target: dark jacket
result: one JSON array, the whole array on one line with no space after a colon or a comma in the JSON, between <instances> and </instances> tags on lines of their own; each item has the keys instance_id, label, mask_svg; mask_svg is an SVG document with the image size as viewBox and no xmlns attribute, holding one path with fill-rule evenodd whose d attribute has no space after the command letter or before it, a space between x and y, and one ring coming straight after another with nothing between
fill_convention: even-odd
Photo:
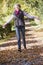
<instances>
[{"instance_id":1,"label":"dark jacket","mask_svg":"<svg viewBox=\"0 0 43 65\"><path fill-rule=\"evenodd\" d=\"M36 17L34 16L33 16L21 10L20 9L18 15L15 11L13 14L12 16L11 14L11 16L5 24L5 25L9 23L13 18L16 19L15 24L15 26L18 26L16 27L21 26L25 26L24 17L25 16L30 19L34 19Z\"/></svg>"},{"instance_id":2,"label":"dark jacket","mask_svg":"<svg viewBox=\"0 0 43 65\"><path fill-rule=\"evenodd\" d=\"M22 10L19 10L19 13L17 15L15 11L14 14L16 17L15 25L18 27L19 26L25 26L24 18L24 14Z\"/></svg>"}]
</instances>

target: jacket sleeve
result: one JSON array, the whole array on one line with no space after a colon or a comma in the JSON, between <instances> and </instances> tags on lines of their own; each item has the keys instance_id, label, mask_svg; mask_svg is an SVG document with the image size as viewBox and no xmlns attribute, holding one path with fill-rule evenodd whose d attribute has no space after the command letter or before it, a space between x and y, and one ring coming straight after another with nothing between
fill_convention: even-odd
<instances>
[{"instance_id":1,"label":"jacket sleeve","mask_svg":"<svg viewBox=\"0 0 43 65\"><path fill-rule=\"evenodd\" d=\"M12 14L5 24L5 25L11 22L12 19L16 17Z\"/></svg>"},{"instance_id":2,"label":"jacket sleeve","mask_svg":"<svg viewBox=\"0 0 43 65\"><path fill-rule=\"evenodd\" d=\"M34 16L33 16L25 12L22 12L25 14L23 15L30 19L34 19L36 17Z\"/></svg>"}]
</instances>

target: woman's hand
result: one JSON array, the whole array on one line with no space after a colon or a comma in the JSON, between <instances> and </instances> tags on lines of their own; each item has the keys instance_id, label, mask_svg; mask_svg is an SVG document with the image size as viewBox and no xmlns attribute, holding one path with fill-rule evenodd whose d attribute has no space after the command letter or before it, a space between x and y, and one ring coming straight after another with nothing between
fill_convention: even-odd
<instances>
[{"instance_id":1,"label":"woman's hand","mask_svg":"<svg viewBox=\"0 0 43 65\"><path fill-rule=\"evenodd\" d=\"M36 16L35 19L40 20L40 18Z\"/></svg>"},{"instance_id":2,"label":"woman's hand","mask_svg":"<svg viewBox=\"0 0 43 65\"><path fill-rule=\"evenodd\" d=\"M4 29L6 26L6 24L4 24L3 27Z\"/></svg>"},{"instance_id":3,"label":"woman's hand","mask_svg":"<svg viewBox=\"0 0 43 65\"><path fill-rule=\"evenodd\" d=\"M36 24L38 24L39 26L40 22L40 18L39 17L35 17L34 19Z\"/></svg>"}]
</instances>

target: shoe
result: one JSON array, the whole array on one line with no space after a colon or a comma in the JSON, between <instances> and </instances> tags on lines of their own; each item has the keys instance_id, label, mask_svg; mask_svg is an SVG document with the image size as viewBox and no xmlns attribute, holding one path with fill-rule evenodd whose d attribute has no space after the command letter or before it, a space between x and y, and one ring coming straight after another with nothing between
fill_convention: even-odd
<instances>
[{"instance_id":1,"label":"shoe","mask_svg":"<svg viewBox=\"0 0 43 65\"><path fill-rule=\"evenodd\" d=\"M27 48L24 48L24 50L27 50Z\"/></svg>"},{"instance_id":2,"label":"shoe","mask_svg":"<svg viewBox=\"0 0 43 65\"><path fill-rule=\"evenodd\" d=\"M18 49L19 52L22 52L21 49Z\"/></svg>"}]
</instances>

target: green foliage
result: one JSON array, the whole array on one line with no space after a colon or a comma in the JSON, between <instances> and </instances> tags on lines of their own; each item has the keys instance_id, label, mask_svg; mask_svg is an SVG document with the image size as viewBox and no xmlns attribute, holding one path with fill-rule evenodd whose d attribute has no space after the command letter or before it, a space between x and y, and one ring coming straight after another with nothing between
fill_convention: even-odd
<instances>
[{"instance_id":1,"label":"green foliage","mask_svg":"<svg viewBox=\"0 0 43 65\"><path fill-rule=\"evenodd\" d=\"M34 12L36 16L37 14L41 19L42 21L43 19L43 0L25 0L25 2L27 5L28 7L30 4L31 10L33 13L34 15Z\"/></svg>"},{"instance_id":2,"label":"green foliage","mask_svg":"<svg viewBox=\"0 0 43 65\"><path fill-rule=\"evenodd\" d=\"M9 23L5 29L2 28L2 25L8 20L10 16L13 12L14 8L13 8L16 3L20 3L21 4L21 8L25 11L33 15L38 16L39 16L39 17L41 20L41 25L43 22L43 0L0 0L0 34L3 39L4 33L7 34L11 32L11 30L14 30L14 26L12 26L14 23L13 19L12 22L10 24ZM30 22L31 25L36 26L37 24L33 21Z\"/></svg>"},{"instance_id":3,"label":"green foliage","mask_svg":"<svg viewBox=\"0 0 43 65\"><path fill-rule=\"evenodd\" d=\"M7 21L9 17L13 12L14 8L13 9L14 4L19 3L21 4L23 10L28 12L29 13L33 15L39 16L42 22L43 22L43 0L0 0L0 25L2 25ZM11 22L11 24L12 24L12 23Z\"/></svg>"},{"instance_id":4,"label":"green foliage","mask_svg":"<svg viewBox=\"0 0 43 65\"><path fill-rule=\"evenodd\" d=\"M10 23L8 24L7 24L6 28L2 28L2 25L0 25L0 34L1 38L4 38L6 34L6 37L11 31L11 23Z\"/></svg>"}]
</instances>

